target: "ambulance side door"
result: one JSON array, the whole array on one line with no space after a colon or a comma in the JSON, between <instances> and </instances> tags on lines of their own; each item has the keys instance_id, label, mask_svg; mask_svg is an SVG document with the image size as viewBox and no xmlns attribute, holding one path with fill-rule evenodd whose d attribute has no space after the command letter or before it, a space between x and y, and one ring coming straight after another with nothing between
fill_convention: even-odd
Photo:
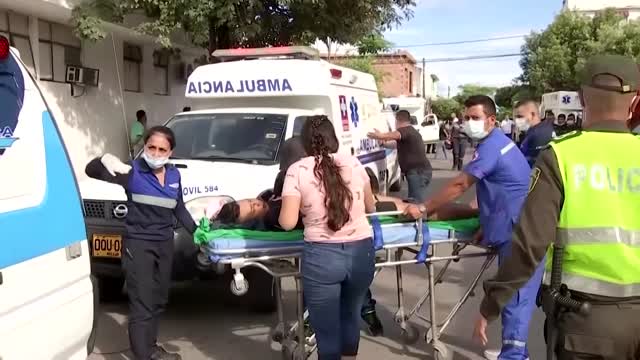
<instances>
[{"instance_id":1,"label":"ambulance side door","mask_svg":"<svg viewBox=\"0 0 640 360\"><path fill-rule=\"evenodd\" d=\"M4 360L39 359L84 359L87 354L87 343L92 330L94 315L94 300L90 271L89 254L81 202L74 173L55 122L33 80L15 56L0 60L0 120L0 167L2 175L0 179L0 305L0 358Z\"/></svg>"}]
</instances>

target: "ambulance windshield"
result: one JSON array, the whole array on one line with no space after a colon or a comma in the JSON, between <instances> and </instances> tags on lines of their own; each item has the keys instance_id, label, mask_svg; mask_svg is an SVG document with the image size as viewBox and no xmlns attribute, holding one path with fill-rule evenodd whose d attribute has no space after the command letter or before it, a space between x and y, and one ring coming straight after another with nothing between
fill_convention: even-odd
<instances>
[{"instance_id":1,"label":"ambulance windshield","mask_svg":"<svg viewBox=\"0 0 640 360\"><path fill-rule=\"evenodd\" d=\"M281 141L285 134L288 116L281 114L231 113L221 113L209 114L188 113L176 116L167 124L175 133L177 144L173 154L174 158L189 159L243 161L258 161L275 162Z\"/></svg>"}]
</instances>

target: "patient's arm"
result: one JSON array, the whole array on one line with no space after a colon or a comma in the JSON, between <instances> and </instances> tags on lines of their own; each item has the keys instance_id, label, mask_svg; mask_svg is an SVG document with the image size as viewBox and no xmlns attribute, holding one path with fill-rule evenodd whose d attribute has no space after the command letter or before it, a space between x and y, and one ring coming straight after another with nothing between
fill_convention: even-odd
<instances>
[{"instance_id":1,"label":"patient's arm","mask_svg":"<svg viewBox=\"0 0 640 360\"><path fill-rule=\"evenodd\" d=\"M472 204L449 203L442 206L431 215L429 216L428 220L450 220L470 218L476 217L479 215L479 211L477 207L477 203L470 203Z\"/></svg>"},{"instance_id":2,"label":"patient's arm","mask_svg":"<svg viewBox=\"0 0 640 360\"><path fill-rule=\"evenodd\" d=\"M392 203L394 204L396 208L394 211L404 211L404 209L410 204L405 202L402 199L394 197L381 195L377 195L377 203Z\"/></svg>"}]
</instances>

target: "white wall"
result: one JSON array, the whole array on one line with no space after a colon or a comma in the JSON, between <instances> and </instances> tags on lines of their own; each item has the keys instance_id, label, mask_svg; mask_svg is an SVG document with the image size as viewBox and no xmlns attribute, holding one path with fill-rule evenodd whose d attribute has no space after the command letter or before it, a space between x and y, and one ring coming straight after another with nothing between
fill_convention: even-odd
<instances>
[{"instance_id":1,"label":"white wall","mask_svg":"<svg viewBox=\"0 0 640 360\"><path fill-rule=\"evenodd\" d=\"M85 178L84 169L86 163L94 157L107 152L112 153L124 159L128 156L127 136L130 125L135 121L135 114L138 109L146 110L149 126L162 124L172 115L180 111L187 105L184 100L184 84L178 81L175 62L169 65L169 96L154 95L153 58L154 44L143 44L142 85L142 93L120 91L116 69L116 59L120 69L120 77L123 82L124 71L122 55L122 40L115 36L116 54L113 49L112 36L98 43L83 43L82 55L83 59L83 66L100 69L100 83L98 88L86 87L84 96L72 97L69 84L40 81L40 86L61 130L77 176L81 178Z\"/></svg>"},{"instance_id":2,"label":"white wall","mask_svg":"<svg viewBox=\"0 0 640 360\"><path fill-rule=\"evenodd\" d=\"M162 124L172 115L189 105L184 99L185 81L178 80L178 61L171 58L169 66L169 96L154 95L154 77L153 52L160 47L150 38L133 34L121 29L116 29L105 39L96 43L82 41L81 58L83 67L99 69L99 87L86 87L83 95L79 88L74 98L71 94L70 84L48 81L39 81L40 87L60 129L69 153L75 172L79 179L85 178L84 169L87 162L97 155L110 152L126 160L128 154L127 139L130 125L135 121L135 114L138 109L146 110L149 126ZM61 19L70 17L70 3L63 8L53 0L23 0L8 4L0 0L0 6L27 15L31 15L29 30L31 45L37 62L38 35L37 16L44 20L62 23ZM143 62L141 66L141 92L127 92L119 86L116 62L119 68L122 87L124 87L123 43L126 39L128 43L143 46ZM205 49L182 48L181 62L193 63L194 56L206 54ZM53 17L31 9L38 4L54 7L55 11L50 11ZM0 15L4 11L0 7Z\"/></svg>"},{"instance_id":3,"label":"white wall","mask_svg":"<svg viewBox=\"0 0 640 360\"><path fill-rule=\"evenodd\" d=\"M568 9L583 10L597 10L602 9L608 7L623 8L628 7L640 7L640 0L566 0L565 5Z\"/></svg>"}]
</instances>

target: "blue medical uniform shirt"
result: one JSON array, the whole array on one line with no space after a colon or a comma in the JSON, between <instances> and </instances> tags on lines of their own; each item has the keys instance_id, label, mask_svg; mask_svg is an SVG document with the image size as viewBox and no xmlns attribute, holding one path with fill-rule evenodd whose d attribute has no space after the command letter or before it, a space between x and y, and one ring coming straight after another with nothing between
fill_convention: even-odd
<instances>
[{"instance_id":1,"label":"blue medical uniform shirt","mask_svg":"<svg viewBox=\"0 0 640 360\"><path fill-rule=\"evenodd\" d=\"M551 140L555 135L553 121L545 120L529 129L523 141L520 146L520 148L531 168L533 166L540 152Z\"/></svg>"},{"instance_id":2,"label":"blue medical uniform shirt","mask_svg":"<svg viewBox=\"0 0 640 360\"><path fill-rule=\"evenodd\" d=\"M483 231L483 244L491 246L500 246L510 240L513 226L518 220L521 208L528 193L529 177L531 170L524 156L512 140L499 130L494 128L487 137L480 142L471 162L467 164L463 171L477 179L476 190L480 216L480 221Z\"/></svg>"}]
</instances>

